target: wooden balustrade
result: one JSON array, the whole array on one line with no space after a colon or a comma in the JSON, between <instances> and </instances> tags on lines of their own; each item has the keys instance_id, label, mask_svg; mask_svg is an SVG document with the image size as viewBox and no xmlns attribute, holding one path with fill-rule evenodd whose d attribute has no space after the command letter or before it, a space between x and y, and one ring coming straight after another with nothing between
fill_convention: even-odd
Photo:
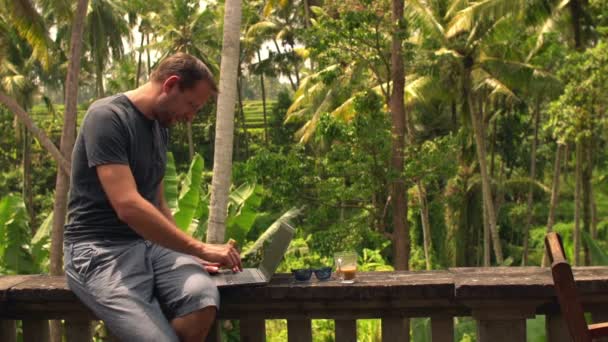
<instances>
[{"instance_id":1,"label":"wooden balustrade","mask_svg":"<svg viewBox=\"0 0 608 342\"><path fill-rule=\"evenodd\" d=\"M356 284L344 285L335 280L320 282L315 279L305 283L295 282L289 274L277 274L267 286L247 286L220 289L222 300L219 316L221 320L240 320L241 341L265 341L265 319L287 319L288 342L311 341L313 335L311 318L335 319L335 341L356 341L356 318L381 318L382 341L409 341L405 319L413 317L431 317L432 342L453 341L455 316L471 316L476 319L478 341L526 341L526 320L538 314L545 314L548 341L555 342L569 340L554 294L550 270L536 267L498 267L493 268L456 268L440 271L359 273ZM63 319L66 323L66 336L68 341L90 341L93 314L80 303L66 286L64 278L39 275L23 276L0 276L0 341L16 342L17 320L22 320L23 341L45 342L48 338L48 319ZM585 308L596 318L605 319L608 315L608 267L574 268L575 277ZM215 328L209 339L217 342L219 334Z\"/></svg>"}]
</instances>

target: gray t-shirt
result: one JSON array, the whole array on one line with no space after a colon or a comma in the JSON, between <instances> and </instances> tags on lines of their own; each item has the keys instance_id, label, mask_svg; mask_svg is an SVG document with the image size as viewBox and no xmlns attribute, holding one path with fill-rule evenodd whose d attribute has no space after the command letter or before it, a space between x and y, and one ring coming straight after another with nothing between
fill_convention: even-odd
<instances>
[{"instance_id":1,"label":"gray t-shirt","mask_svg":"<svg viewBox=\"0 0 608 342\"><path fill-rule=\"evenodd\" d=\"M139 194L154 205L158 205L158 189L165 172L168 137L168 130L160 126L156 120L150 120L140 112L124 94L120 94L95 101L90 107L82 123L74 148L72 158L71 186L68 204L68 221L65 227L64 238L66 243L89 241L120 241L140 239L141 237L125 223L118 218L103 189L96 172L96 166L106 164L124 164L130 166Z\"/></svg>"}]
</instances>

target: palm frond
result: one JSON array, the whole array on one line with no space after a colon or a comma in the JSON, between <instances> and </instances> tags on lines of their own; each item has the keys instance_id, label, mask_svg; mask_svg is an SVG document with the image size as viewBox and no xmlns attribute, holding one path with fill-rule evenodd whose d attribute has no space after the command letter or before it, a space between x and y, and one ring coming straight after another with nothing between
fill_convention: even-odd
<instances>
[{"instance_id":1,"label":"palm frond","mask_svg":"<svg viewBox=\"0 0 608 342\"><path fill-rule=\"evenodd\" d=\"M448 26L449 28L447 34L448 37L452 37L462 32L466 32L471 30L476 18L483 18L490 21L494 21L505 16L523 13L525 6L525 0L484 0L472 3L472 4L456 13Z\"/></svg>"},{"instance_id":2,"label":"palm frond","mask_svg":"<svg viewBox=\"0 0 608 342\"><path fill-rule=\"evenodd\" d=\"M442 42L445 38L445 30L444 28L427 3L424 3L420 0L411 0L406 2L406 10L409 9L408 13L414 23L424 31L426 36L431 36L436 38Z\"/></svg>"},{"instance_id":3,"label":"palm frond","mask_svg":"<svg viewBox=\"0 0 608 342\"><path fill-rule=\"evenodd\" d=\"M263 9L263 16L265 17L269 17L272 12L276 7L277 3L278 5L279 0L267 0L265 5Z\"/></svg>"},{"instance_id":4,"label":"palm frond","mask_svg":"<svg viewBox=\"0 0 608 342\"><path fill-rule=\"evenodd\" d=\"M570 0L563 0L553 9L551 14L540 27L537 34L536 43L534 48L530 52L525 61L529 61L541 49L545 42L545 35L551 32L555 31L560 27L560 23L563 11L570 2Z\"/></svg>"},{"instance_id":5,"label":"palm frond","mask_svg":"<svg viewBox=\"0 0 608 342\"><path fill-rule=\"evenodd\" d=\"M468 3L468 0L452 0L450 6L447 11L444 19L448 19L454 17L458 12L466 7Z\"/></svg>"},{"instance_id":6,"label":"palm frond","mask_svg":"<svg viewBox=\"0 0 608 342\"><path fill-rule=\"evenodd\" d=\"M42 63L43 66L50 67L50 51L52 43L47 31L43 18L29 0L3 0L5 7L9 13L9 18L19 34L29 43L33 50L33 56Z\"/></svg>"},{"instance_id":7,"label":"palm frond","mask_svg":"<svg viewBox=\"0 0 608 342\"><path fill-rule=\"evenodd\" d=\"M251 39L258 40L262 39L262 40L266 39L275 34L276 34L278 26L274 22L268 21L261 21L250 26L247 31L245 36Z\"/></svg>"},{"instance_id":8,"label":"palm frond","mask_svg":"<svg viewBox=\"0 0 608 342\"><path fill-rule=\"evenodd\" d=\"M519 101L519 98L514 94L512 90L499 80L490 74L488 71L481 68L476 68L472 71L472 75L476 85L474 89L476 91L483 88L487 88L492 91L489 96L493 98L499 95L503 95L510 100L515 100Z\"/></svg>"}]
</instances>

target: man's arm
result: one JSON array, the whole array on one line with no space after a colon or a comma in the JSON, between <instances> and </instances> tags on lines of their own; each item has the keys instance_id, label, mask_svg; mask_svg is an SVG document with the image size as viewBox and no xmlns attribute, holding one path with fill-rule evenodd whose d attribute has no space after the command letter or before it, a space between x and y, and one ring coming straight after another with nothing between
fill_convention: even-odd
<instances>
[{"instance_id":1,"label":"man's arm","mask_svg":"<svg viewBox=\"0 0 608 342\"><path fill-rule=\"evenodd\" d=\"M158 200L159 203L158 208L165 217L175 225L176 223L168 204L164 195L164 181L161 181L159 187L157 196Z\"/></svg>"},{"instance_id":2,"label":"man's arm","mask_svg":"<svg viewBox=\"0 0 608 342\"><path fill-rule=\"evenodd\" d=\"M228 267L242 269L239 253L231 244L217 245L203 243L189 236L183 232L157 208L139 194L131 171L128 165L118 164L107 164L96 167L98 177L107 196L119 219L126 223L141 236L146 239L173 250L195 256L201 259L219 263Z\"/></svg>"}]
</instances>

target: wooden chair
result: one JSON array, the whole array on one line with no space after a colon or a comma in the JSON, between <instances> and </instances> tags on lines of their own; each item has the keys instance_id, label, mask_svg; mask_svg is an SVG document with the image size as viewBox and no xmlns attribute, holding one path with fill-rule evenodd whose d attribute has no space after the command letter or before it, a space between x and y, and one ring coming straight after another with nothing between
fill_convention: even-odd
<instances>
[{"instance_id":1,"label":"wooden chair","mask_svg":"<svg viewBox=\"0 0 608 342\"><path fill-rule=\"evenodd\" d=\"M595 339L608 336L608 323L602 323L587 325L585 320L583 308L578 296L576 287L571 267L566 259L561 238L556 232L549 232L545 238L545 244L548 256L551 262L551 268L556 294L560 305L561 311L573 341L578 342L589 342Z\"/></svg>"}]
</instances>

